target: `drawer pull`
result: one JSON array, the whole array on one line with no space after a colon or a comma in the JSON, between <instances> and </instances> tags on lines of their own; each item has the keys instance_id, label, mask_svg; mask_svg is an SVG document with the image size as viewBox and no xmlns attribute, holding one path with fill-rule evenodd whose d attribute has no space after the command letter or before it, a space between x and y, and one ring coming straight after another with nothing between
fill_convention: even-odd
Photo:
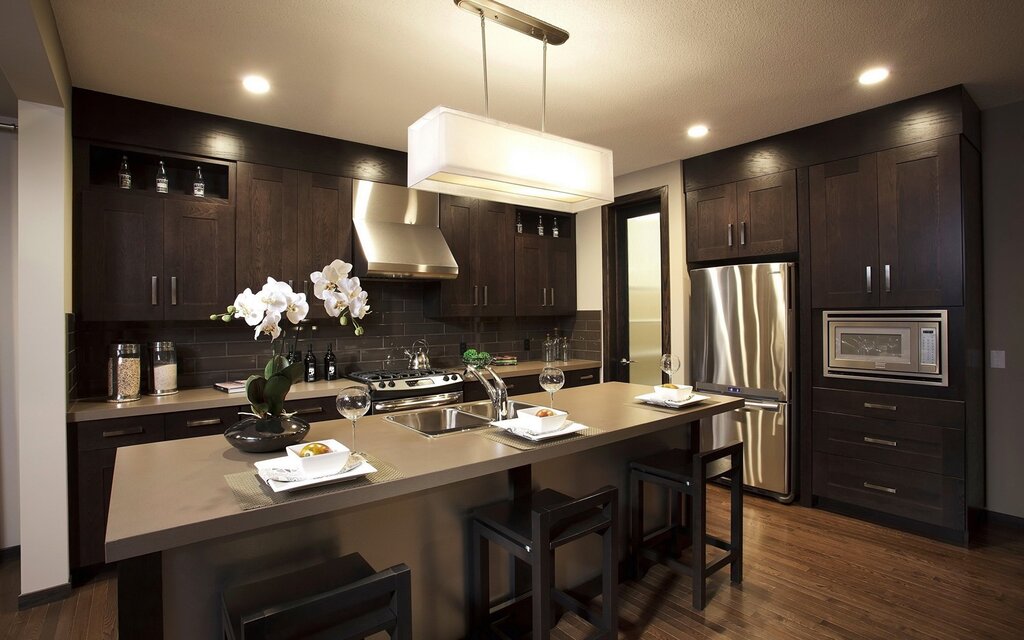
<instances>
[{"instance_id":1,"label":"drawer pull","mask_svg":"<svg viewBox=\"0 0 1024 640\"><path fill-rule=\"evenodd\" d=\"M863 487L869 489L888 493L893 494L897 494L897 488L888 487L867 482L863 482Z\"/></svg>"},{"instance_id":2,"label":"drawer pull","mask_svg":"<svg viewBox=\"0 0 1024 640\"><path fill-rule=\"evenodd\" d=\"M587 380L591 380L595 378L595 374L590 374L582 376L579 379L582 381Z\"/></svg>"},{"instance_id":3,"label":"drawer pull","mask_svg":"<svg viewBox=\"0 0 1024 640\"><path fill-rule=\"evenodd\" d=\"M217 425L222 424L222 418L211 418L207 419L186 420L186 427L191 427L189 428Z\"/></svg>"},{"instance_id":4,"label":"drawer pull","mask_svg":"<svg viewBox=\"0 0 1024 640\"><path fill-rule=\"evenodd\" d=\"M510 390L515 388L515 384L507 384L506 382L506 389L508 389Z\"/></svg>"},{"instance_id":5,"label":"drawer pull","mask_svg":"<svg viewBox=\"0 0 1024 640\"><path fill-rule=\"evenodd\" d=\"M873 409L879 409L893 411L897 411L897 405L890 405L874 403L865 402L863 404L864 408Z\"/></svg>"},{"instance_id":6,"label":"drawer pull","mask_svg":"<svg viewBox=\"0 0 1024 640\"><path fill-rule=\"evenodd\" d=\"M883 445L894 447L898 446L897 441L876 438L867 436L863 436L863 441L867 443Z\"/></svg>"},{"instance_id":7,"label":"drawer pull","mask_svg":"<svg viewBox=\"0 0 1024 640\"><path fill-rule=\"evenodd\" d=\"M133 435L138 435L144 433L144 430L142 426L138 427L102 432L102 438L109 438Z\"/></svg>"},{"instance_id":8,"label":"drawer pull","mask_svg":"<svg viewBox=\"0 0 1024 640\"><path fill-rule=\"evenodd\" d=\"M311 407L299 409L293 412L293 415L306 415L323 413L324 410L323 407L317 406L319 407Z\"/></svg>"}]
</instances>

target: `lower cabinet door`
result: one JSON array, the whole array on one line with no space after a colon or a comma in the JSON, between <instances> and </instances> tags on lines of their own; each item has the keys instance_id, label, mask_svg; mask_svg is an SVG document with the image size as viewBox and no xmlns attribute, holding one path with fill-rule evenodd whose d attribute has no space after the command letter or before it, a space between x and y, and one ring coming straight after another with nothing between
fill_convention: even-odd
<instances>
[{"instance_id":1,"label":"lower cabinet door","mask_svg":"<svg viewBox=\"0 0 1024 640\"><path fill-rule=\"evenodd\" d=\"M599 368L591 368L593 369L571 370L565 372L565 388L569 388L598 383L600 381Z\"/></svg>"},{"instance_id":2,"label":"lower cabinet door","mask_svg":"<svg viewBox=\"0 0 1024 640\"><path fill-rule=\"evenodd\" d=\"M225 407L213 409L171 413L166 415L164 428L166 440L213 435L222 435L226 429L240 419L238 413L242 411L250 411L248 407L243 405L235 407Z\"/></svg>"},{"instance_id":3,"label":"lower cabinet door","mask_svg":"<svg viewBox=\"0 0 1024 640\"><path fill-rule=\"evenodd\" d=\"M77 508L73 508L71 513L72 521L71 566L75 568L103 563L105 559L104 546L106 523L112 485L116 448L80 452L78 456L77 493Z\"/></svg>"},{"instance_id":4,"label":"lower cabinet door","mask_svg":"<svg viewBox=\"0 0 1024 640\"><path fill-rule=\"evenodd\" d=\"M322 398L312 398L300 400L293 400L285 403L285 411L294 413L295 416L310 423L322 421L340 419L340 415L337 410L334 396Z\"/></svg>"}]
</instances>

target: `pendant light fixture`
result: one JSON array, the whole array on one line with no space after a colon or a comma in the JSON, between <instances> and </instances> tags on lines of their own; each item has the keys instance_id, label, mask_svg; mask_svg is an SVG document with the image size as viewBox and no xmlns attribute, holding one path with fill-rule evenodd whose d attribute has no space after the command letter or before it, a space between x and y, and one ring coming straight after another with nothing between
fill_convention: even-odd
<instances>
[{"instance_id":1,"label":"pendant light fixture","mask_svg":"<svg viewBox=\"0 0 1024 640\"><path fill-rule=\"evenodd\" d=\"M547 44L560 45L569 38L566 31L492 0L455 0L456 5L480 16L483 57L485 110L487 117L440 106L434 108L408 128L408 186L412 188L573 213L610 203L614 200L612 154L610 150L546 133L546 70ZM485 23L488 19L543 41L543 73L541 131L489 118Z\"/></svg>"}]
</instances>

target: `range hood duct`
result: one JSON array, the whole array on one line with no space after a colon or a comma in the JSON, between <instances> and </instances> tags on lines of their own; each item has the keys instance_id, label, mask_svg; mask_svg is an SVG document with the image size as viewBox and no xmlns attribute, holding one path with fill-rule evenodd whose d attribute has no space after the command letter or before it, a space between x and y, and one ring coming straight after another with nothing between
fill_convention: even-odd
<instances>
[{"instance_id":1,"label":"range hood duct","mask_svg":"<svg viewBox=\"0 0 1024 640\"><path fill-rule=\"evenodd\" d=\"M365 279L396 279L400 278L432 280L453 279L458 276L458 265L439 228L439 200L437 194L393 185L355 179L353 187L353 223L355 231L354 274Z\"/></svg>"}]
</instances>

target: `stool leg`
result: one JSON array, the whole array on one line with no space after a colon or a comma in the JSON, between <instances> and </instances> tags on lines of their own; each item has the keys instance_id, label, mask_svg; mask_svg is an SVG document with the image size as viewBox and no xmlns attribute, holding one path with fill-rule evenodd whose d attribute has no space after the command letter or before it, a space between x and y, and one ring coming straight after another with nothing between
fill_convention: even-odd
<instances>
[{"instance_id":1,"label":"stool leg","mask_svg":"<svg viewBox=\"0 0 1024 640\"><path fill-rule=\"evenodd\" d=\"M731 490L730 537L730 553L732 557L730 565L730 578L733 583L742 583L743 545L743 493L742 489L743 467L743 457L742 452L732 455L733 479Z\"/></svg>"},{"instance_id":2,"label":"stool leg","mask_svg":"<svg viewBox=\"0 0 1024 640\"><path fill-rule=\"evenodd\" d=\"M603 565L602 588L602 621L605 633L603 637L613 640L617 639L618 616L618 598L617 594L618 578L618 510L616 501L611 502L611 525L602 535L602 553Z\"/></svg>"},{"instance_id":3,"label":"stool leg","mask_svg":"<svg viewBox=\"0 0 1024 640\"><path fill-rule=\"evenodd\" d=\"M533 552L532 581L532 638L539 640L549 640L552 623L552 608L551 591L554 575L554 555L547 544L542 547L538 544Z\"/></svg>"},{"instance_id":4,"label":"stool leg","mask_svg":"<svg viewBox=\"0 0 1024 640\"><path fill-rule=\"evenodd\" d=\"M669 511L669 525L672 531L670 538L672 547L671 554L674 557L678 557L683 546L685 530L683 524L683 504L685 494L670 488L668 489Z\"/></svg>"},{"instance_id":5,"label":"stool leg","mask_svg":"<svg viewBox=\"0 0 1024 640\"><path fill-rule=\"evenodd\" d=\"M629 481L630 489L630 517L629 548L629 566L632 578L638 580L642 577L641 570L641 555L640 551L643 545L644 484L635 473L631 472Z\"/></svg>"},{"instance_id":6,"label":"stool leg","mask_svg":"<svg viewBox=\"0 0 1024 640\"><path fill-rule=\"evenodd\" d=\"M693 605L696 610L704 610L706 602L706 546L705 542L706 528L706 483L703 479L706 471L694 460L695 479L698 483L693 493L691 522L692 542L692 563Z\"/></svg>"},{"instance_id":7,"label":"stool leg","mask_svg":"<svg viewBox=\"0 0 1024 640\"><path fill-rule=\"evenodd\" d=\"M395 593L397 620L396 626L391 636L395 640L412 640L411 575L406 571L399 575Z\"/></svg>"},{"instance_id":8,"label":"stool leg","mask_svg":"<svg viewBox=\"0 0 1024 640\"><path fill-rule=\"evenodd\" d=\"M471 589L470 616L471 622L470 637L482 638L486 636L489 620L490 599L489 594L490 575L489 566L488 541L482 534L478 523L474 522L471 526L471 544L470 571Z\"/></svg>"}]
</instances>

